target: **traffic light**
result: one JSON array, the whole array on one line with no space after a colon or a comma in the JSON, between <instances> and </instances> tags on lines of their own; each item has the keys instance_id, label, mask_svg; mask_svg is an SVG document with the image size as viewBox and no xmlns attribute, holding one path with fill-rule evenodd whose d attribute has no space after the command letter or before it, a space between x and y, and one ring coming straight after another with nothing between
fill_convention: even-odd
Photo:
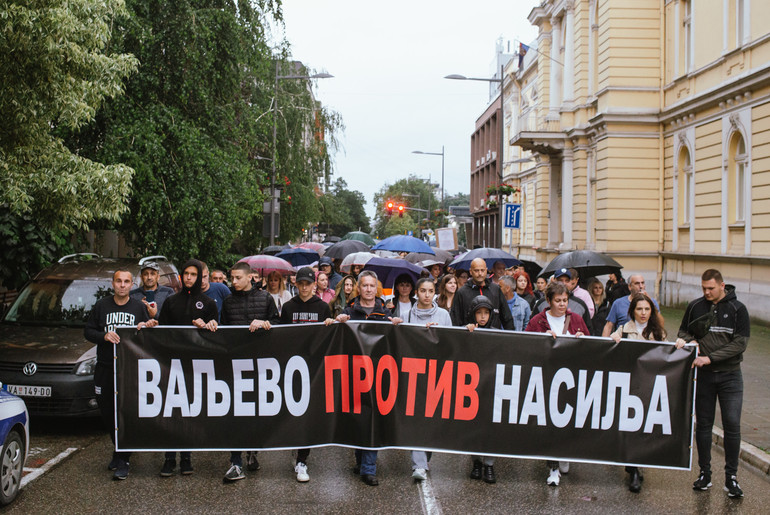
<instances>
[{"instance_id":1,"label":"traffic light","mask_svg":"<svg viewBox=\"0 0 770 515\"><path fill-rule=\"evenodd\" d=\"M395 205L393 201L390 200L386 203L387 215L390 216L393 214L394 205Z\"/></svg>"},{"instance_id":2,"label":"traffic light","mask_svg":"<svg viewBox=\"0 0 770 515\"><path fill-rule=\"evenodd\" d=\"M398 208L399 217L403 217L405 209L405 206L402 204L400 204L399 203Z\"/></svg>"}]
</instances>

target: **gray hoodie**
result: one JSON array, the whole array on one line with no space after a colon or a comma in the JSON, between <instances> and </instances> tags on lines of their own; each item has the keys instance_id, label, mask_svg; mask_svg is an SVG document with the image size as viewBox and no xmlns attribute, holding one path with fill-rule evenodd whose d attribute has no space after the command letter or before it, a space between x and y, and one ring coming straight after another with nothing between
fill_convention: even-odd
<instances>
[{"instance_id":1,"label":"gray hoodie","mask_svg":"<svg viewBox=\"0 0 770 515\"><path fill-rule=\"evenodd\" d=\"M434 322L441 326L451 327L452 323L450 315L448 311L437 306L436 302L434 300L432 307L428 309L419 309L417 302L413 305L405 322L413 324L418 324L425 325L430 322Z\"/></svg>"}]
</instances>

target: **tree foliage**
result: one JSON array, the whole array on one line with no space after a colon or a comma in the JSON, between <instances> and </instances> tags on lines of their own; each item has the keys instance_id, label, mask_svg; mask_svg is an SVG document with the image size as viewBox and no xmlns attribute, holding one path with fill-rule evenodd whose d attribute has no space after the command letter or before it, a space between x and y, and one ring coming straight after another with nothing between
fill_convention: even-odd
<instances>
[{"instance_id":1,"label":"tree foliage","mask_svg":"<svg viewBox=\"0 0 770 515\"><path fill-rule=\"evenodd\" d=\"M399 180L392 184L383 186L379 192L375 194L374 201L377 208L375 218L375 233L378 237L382 238L395 234L403 234L403 230L394 233L392 227L402 229L405 225L403 221L393 225L392 219L400 217L394 212L393 217L388 217L384 204L389 200L393 200L398 203L403 203L407 208L403 218L409 218L412 222L408 230L413 230L438 227L434 212L439 206L439 202L436 198L434 191L429 183L411 174L408 178Z\"/></svg>"},{"instance_id":2,"label":"tree foliage","mask_svg":"<svg viewBox=\"0 0 770 515\"><path fill-rule=\"evenodd\" d=\"M322 214L319 220L319 230L328 236L335 235L340 237L351 231L361 231L369 233L371 229L369 220L364 208L366 201L362 193L354 190L349 190L346 182L342 178L338 178L331 189L322 196Z\"/></svg>"},{"instance_id":3,"label":"tree foliage","mask_svg":"<svg viewBox=\"0 0 770 515\"><path fill-rule=\"evenodd\" d=\"M136 70L137 62L133 55L109 52L110 24L126 13L122 0L32 0L24 3L3 2L0 8L0 70L3 80L0 96L0 203L11 215L16 217L11 226L34 224L52 230L82 228L95 219L119 220L125 209L133 170L119 162L106 166L72 152L56 134L56 128L78 128L92 120L105 98L117 97L123 90L123 79Z\"/></svg>"},{"instance_id":4,"label":"tree foliage","mask_svg":"<svg viewBox=\"0 0 770 515\"><path fill-rule=\"evenodd\" d=\"M269 191L271 161L273 154L272 132L276 63L281 74L306 73L287 61L287 44L276 50L270 46L268 24L282 20L278 1L176 0L168 2L128 0L129 17L118 21L113 30L116 46L137 56L143 65L127 84L126 94L107 104L93 125L70 136L83 153L107 162L124 162L136 169L129 213L119 227L137 253L162 253L178 261L193 255L216 265L231 265L234 250L255 253L261 242L262 205ZM328 134L340 125L337 116L317 107L304 80L285 80L278 89L276 168L279 181L284 187L281 211L281 240L295 237L313 216L318 216L320 203L315 193L318 176L328 172L330 164L326 147L334 137L316 138L315 131Z\"/></svg>"}]
</instances>

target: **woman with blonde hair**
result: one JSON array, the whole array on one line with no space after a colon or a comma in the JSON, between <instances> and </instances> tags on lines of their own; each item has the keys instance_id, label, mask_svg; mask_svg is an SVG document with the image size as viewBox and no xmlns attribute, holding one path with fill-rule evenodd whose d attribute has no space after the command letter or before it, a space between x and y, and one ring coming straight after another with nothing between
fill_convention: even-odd
<instances>
[{"instance_id":1,"label":"woman with blonde hair","mask_svg":"<svg viewBox=\"0 0 770 515\"><path fill-rule=\"evenodd\" d=\"M292 298L292 296L286 289L285 279L279 272L274 270L269 273L267 277L267 290L273 298L280 315L283 305Z\"/></svg>"}]
</instances>

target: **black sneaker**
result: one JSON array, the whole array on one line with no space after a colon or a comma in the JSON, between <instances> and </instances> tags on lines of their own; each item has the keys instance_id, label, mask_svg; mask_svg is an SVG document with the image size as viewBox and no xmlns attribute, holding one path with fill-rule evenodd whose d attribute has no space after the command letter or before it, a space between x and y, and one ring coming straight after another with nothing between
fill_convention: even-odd
<instances>
[{"instance_id":1,"label":"black sneaker","mask_svg":"<svg viewBox=\"0 0 770 515\"><path fill-rule=\"evenodd\" d=\"M478 460L474 460L472 470L470 474L470 478L474 480L478 480L482 478L482 462Z\"/></svg>"},{"instance_id":2,"label":"black sneaker","mask_svg":"<svg viewBox=\"0 0 770 515\"><path fill-rule=\"evenodd\" d=\"M176 462L175 458L166 458L160 472L160 477L170 477L173 473L176 467Z\"/></svg>"},{"instance_id":3,"label":"black sneaker","mask_svg":"<svg viewBox=\"0 0 770 515\"><path fill-rule=\"evenodd\" d=\"M257 451L249 451L247 454L247 462L246 466L247 470L251 471L255 471L259 470L260 466L257 457Z\"/></svg>"},{"instance_id":4,"label":"black sneaker","mask_svg":"<svg viewBox=\"0 0 770 515\"><path fill-rule=\"evenodd\" d=\"M115 471L118 467L119 462L120 460L117 455L118 454L114 452L112 456L112 458L107 467L109 471Z\"/></svg>"},{"instance_id":5,"label":"black sneaker","mask_svg":"<svg viewBox=\"0 0 770 515\"><path fill-rule=\"evenodd\" d=\"M744 494L737 481L737 477L733 475L727 477L725 483L724 490L728 492L728 497L733 498L743 498Z\"/></svg>"},{"instance_id":6,"label":"black sneaker","mask_svg":"<svg viewBox=\"0 0 770 515\"><path fill-rule=\"evenodd\" d=\"M112 478L115 480L125 480L129 473L129 462L124 461L122 460L118 460L116 468Z\"/></svg>"},{"instance_id":7,"label":"black sneaker","mask_svg":"<svg viewBox=\"0 0 770 515\"><path fill-rule=\"evenodd\" d=\"M193 474L193 467L191 463L191 458L182 458L180 461L180 473L183 475L189 475Z\"/></svg>"},{"instance_id":8,"label":"black sneaker","mask_svg":"<svg viewBox=\"0 0 770 515\"><path fill-rule=\"evenodd\" d=\"M693 489L696 490L707 491L712 485L711 478L711 474L702 470L701 470L698 478L693 484Z\"/></svg>"}]
</instances>

